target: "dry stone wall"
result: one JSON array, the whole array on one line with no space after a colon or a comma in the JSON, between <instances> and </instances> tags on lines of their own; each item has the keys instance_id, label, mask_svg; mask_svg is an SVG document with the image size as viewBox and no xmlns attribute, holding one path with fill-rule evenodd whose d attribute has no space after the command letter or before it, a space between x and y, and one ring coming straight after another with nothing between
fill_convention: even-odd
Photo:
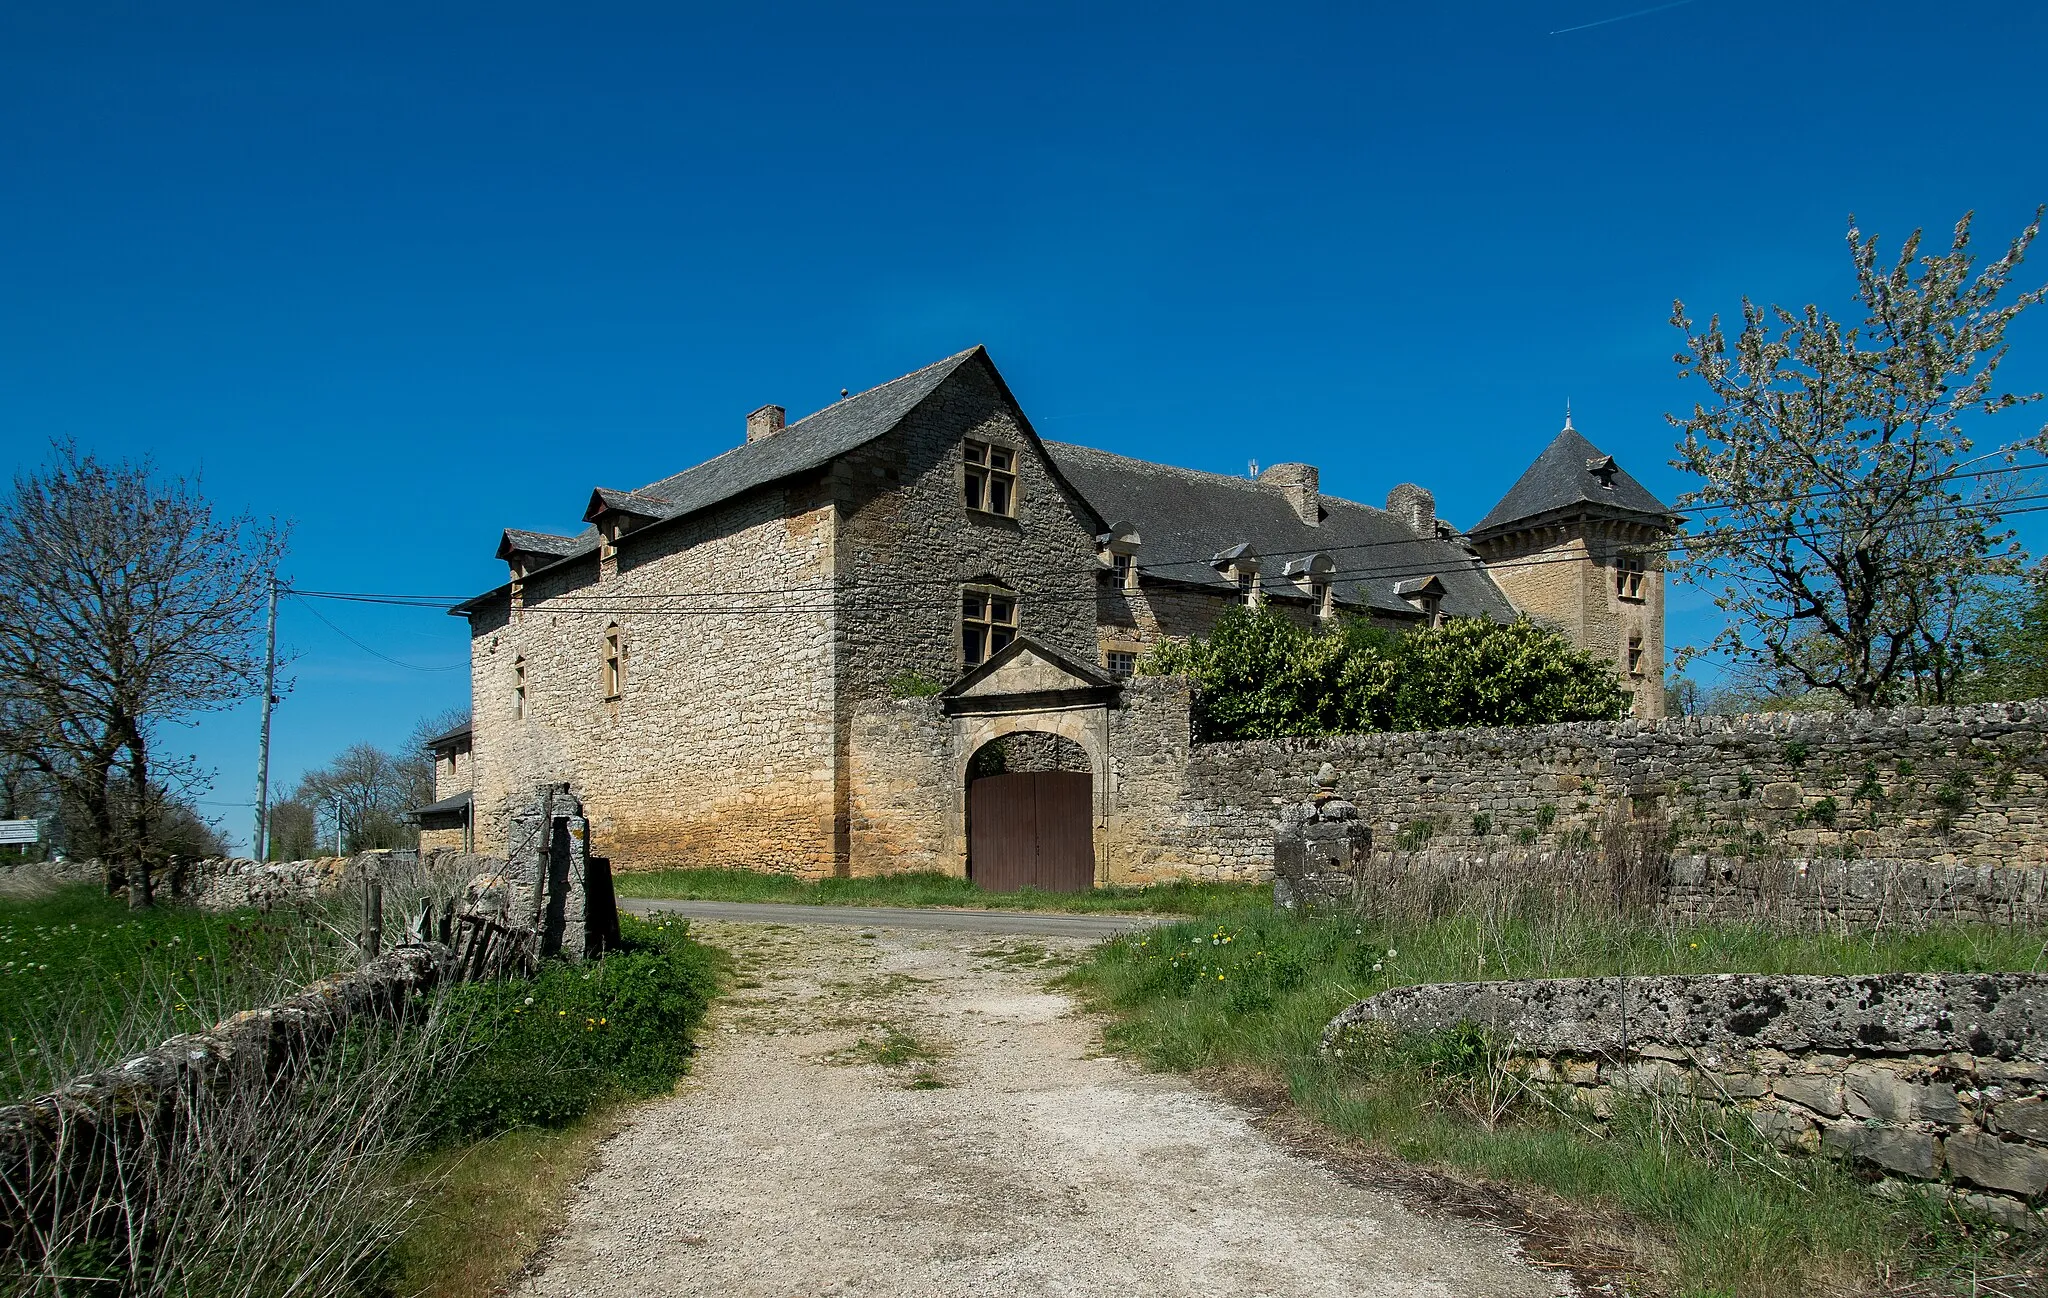
<instances>
[{"instance_id":1,"label":"dry stone wall","mask_svg":"<svg viewBox=\"0 0 2048 1298\"><path fill-rule=\"evenodd\" d=\"M1850 713L1626 720L1621 722L1210 744L1189 743L1188 689L1171 678L1138 678L1113 722L1122 807L1150 869L1223 878L1259 878L1269 872L1281 807L1308 799L1324 762L1336 769L1335 795L1357 805L1380 851L1397 846L1451 855L1558 851L1595 840L1615 819L1651 823L1675 858L1672 898L1702 915L1739 894L1828 879L1834 896L1937 895L1983 893L1994 907L2037 897L2039 868L2048 864L2048 701Z\"/></svg>"},{"instance_id":2,"label":"dry stone wall","mask_svg":"<svg viewBox=\"0 0 2048 1298\"><path fill-rule=\"evenodd\" d=\"M1442 1032L1470 1023L1485 1029L1512 1076L1584 1114L1604 1118L1632 1096L1679 1096L1725 1109L1787 1152L1838 1154L1880 1182L1935 1182L2007 1224L2030 1228L2043 1224L2048 1180L2048 976L2031 974L1894 974L1868 977L1741 975L1543 980L1423 985L1393 989L1355 1003L1331 1021L1323 1037L1324 1052L1342 1060L1393 1036Z\"/></svg>"}]
</instances>

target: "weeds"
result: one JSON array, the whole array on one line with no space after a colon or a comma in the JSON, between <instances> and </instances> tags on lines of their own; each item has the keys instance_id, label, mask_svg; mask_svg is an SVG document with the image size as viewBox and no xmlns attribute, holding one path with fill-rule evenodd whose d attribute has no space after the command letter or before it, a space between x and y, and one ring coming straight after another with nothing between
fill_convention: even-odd
<instances>
[{"instance_id":1,"label":"weeds","mask_svg":"<svg viewBox=\"0 0 2048 1298\"><path fill-rule=\"evenodd\" d=\"M986 892L968 880L929 871L868 878L807 880L740 869L673 869L619 874L615 880L618 896L654 899L780 902L808 905L954 907L1041 911L1201 915L1244 904L1269 893L1269 885L1172 881L1154 885L1104 887L1077 893L1047 892L1029 888L1011 892Z\"/></svg>"},{"instance_id":2,"label":"weeds","mask_svg":"<svg viewBox=\"0 0 2048 1298\"><path fill-rule=\"evenodd\" d=\"M1942 1268L1964 1226L1930 1220L1922 1205L1886 1203L1828 1159L1783 1159L1756 1134L1712 1108L1649 1093L1621 1096L1604 1124L1560 1109L1522 1081L1511 1047L1471 1028L1414 1038L1348 1038L1331 1058L1317 1050L1322 1030L1334 1013L1355 1000L1398 985L1493 978L1744 972L1849 973L2037 968L2043 933L1962 926L1895 932L1785 932L1760 926L1689 924L1609 906L1595 891L1589 905L1534 885L1463 896L1422 888L1403 895L1368 894L1368 912L1304 919L1254 908L1117 938L1065 979L1112 1019L1108 1040L1153 1066L1183 1071L1245 1067L1285 1080L1297 1105L1324 1125L1411 1158L1616 1206L1651 1228L1647 1260L1679 1294L1803 1295L1858 1275L1869 1281Z\"/></svg>"}]
</instances>

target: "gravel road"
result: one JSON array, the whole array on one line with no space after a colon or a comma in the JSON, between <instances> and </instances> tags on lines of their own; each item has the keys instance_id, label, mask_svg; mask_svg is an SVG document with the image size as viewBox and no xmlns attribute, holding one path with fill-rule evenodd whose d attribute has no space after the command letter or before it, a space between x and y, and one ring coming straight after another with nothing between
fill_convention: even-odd
<instances>
[{"instance_id":1,"label":"gravel road","mask_svg":"<svg viewBox=\"0 0 2048 1298\"><path fill-rule=\"evenodd\" d=\"M1169 1075L1147 1074L1101 1053L1098 1025L1044 983L1087 945L1074 938L967 935L944 931L696 922L700 935L740 956L739 989L716 1011L694 1071L677 1095L645 1105L603 1149L600 1167L579 1189L565 1229L516 1292L537 1296L718 1295L753 1298L1099 1295L1108 1298L1555 1295L1561 1280L1520 1261L1506 1235L1471 1223L1418 1215L1272 1143L1238 1110Z\"/></svg>"}]
</instances>

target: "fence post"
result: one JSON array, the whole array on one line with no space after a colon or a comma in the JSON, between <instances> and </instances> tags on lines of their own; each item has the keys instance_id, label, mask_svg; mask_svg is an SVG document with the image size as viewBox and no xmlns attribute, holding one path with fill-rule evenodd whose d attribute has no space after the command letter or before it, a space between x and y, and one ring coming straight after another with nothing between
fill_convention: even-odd
<instances>
[{"instance_id":1,"label":"fence post","mask_svg":"<svg viewBox=\"0 0 2048 1298\"><path fill-rule=\"evenodd\" d=\"M373 867L366 869L364 881L364 939L362 945L366 958L375 960L381 953L381 945L383 921L381 881Z\"/></svg>"}]
</instances>

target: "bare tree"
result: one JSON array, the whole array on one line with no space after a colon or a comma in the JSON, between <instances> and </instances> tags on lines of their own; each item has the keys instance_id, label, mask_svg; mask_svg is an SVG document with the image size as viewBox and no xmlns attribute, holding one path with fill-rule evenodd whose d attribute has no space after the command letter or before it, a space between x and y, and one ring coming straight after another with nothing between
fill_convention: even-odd
<instances>
[{"instance_id":1,"label":"bare tree","mask_svg":"<svg viewBox=\"0 0 2048 1298\"><path fill-rule=\"evenodd\" d=\"M191 766L161 759L152 746L163 727L199 713L227 708L260 691L262 662L255 637L270 580L284 551L285 529L244 515L222 519L191 480L160 481L149 461L109 463L60 440L43 472L15 477L12 494L0 504L0 575L10 594L0 605L0 691L22 724L8 746L42 771L84 815L103 855L129 866L131 902L149 904L148 868L164 855L163 835L175 821L164 812Z\"/></svg>"},{"instance_id":2,"label":"bare tree","mask_svg":"<svg viewBox=\"0 0 2048 1298\"><path fill-rule=\"evenodd\" d=\"M1714 400L1670 421L1685 432L1676 466L1697 474L1704 485L1678 502L1699 519L1686 542L1682 576L1711 590L1730 621L1709 647L1681 649L1677 664L1713 650L1861 708L1915 693L1939 702L1967 672L1955 655L1957 627L1988 593L2022 573L2026 559L2005 519L2016 494L2020 452L2048 449L2048 428L1978 455L1965 420L2040 399L1996 390L2009 322L2044 296L2040 289L2006 295L2042 220L2039 212L2000 258L1978 271L1966 214L1946 252L1919 258L1921 234L1916 230L1889 264L1852 223L1848 236L1863 323L1846 327L1813 304L1796 311L1743 302L1740 334L1729 340L1717 315L1699 332L1677 302L1671 322L1687 336L1679 373L1704 380Z\"/></svg>"}]
</instances>

